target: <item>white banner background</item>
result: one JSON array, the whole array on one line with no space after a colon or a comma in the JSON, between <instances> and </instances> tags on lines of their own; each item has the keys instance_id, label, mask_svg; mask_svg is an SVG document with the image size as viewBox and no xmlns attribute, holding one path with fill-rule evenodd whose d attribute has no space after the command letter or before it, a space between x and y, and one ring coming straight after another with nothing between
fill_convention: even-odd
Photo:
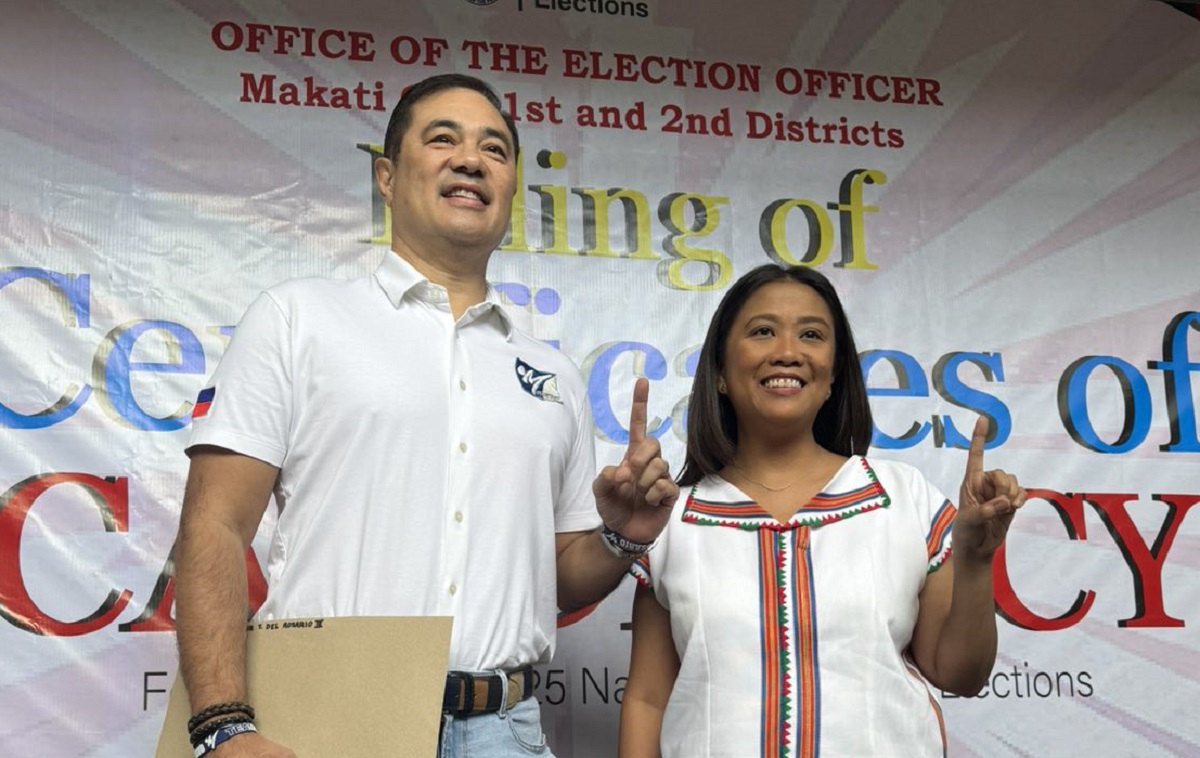
<instances>
[{"instance_id":1,"label":"white banner background","mask_svg":"<svg viewBox=\"0 0 1200 758\"><path fill-rule=\"evenodd\" d=\"M652 378L651 409L673 467L682 464L681 421L693 361L711 311L732 278L774 257L816 265L838 285L873 367L868 377L878 430L874 455L911 461L953 493L966 456L953 440L983 410L1002 428L988 459L1042 492L1015 520L1006 562L1000 658L983 696L945 701L952 756L1196 755L1200 744L1193 704L1200 695L1200 521L1187 510L1200 498L1195 390L1200 223L1200 24L1162 3L1140 0L980 3L975 0L720 3L677 0L533 0L323 3L314 1L4 2L0 43L0 627L0 756L151 756L175 667L168 560L183 487L188 412L242 311L259 290L296 275L357 276L370 271L386 248L369 155L402 88L434 72L472 72L492 82L522 117L523 187L514 243L493 258L492 274L529 330L560 345L588 374L601 464L617 459L635 370ZM627 659L630 582L588 615L565 628L537 692L559 758L612 756ZM288 83L308 100L309 80L335 105L343 87L348 108L285 104ZM580 125L588 107L616 109L620 126ZM289 46L276 26L301 29Z\"/></svg>"}]
</instances>

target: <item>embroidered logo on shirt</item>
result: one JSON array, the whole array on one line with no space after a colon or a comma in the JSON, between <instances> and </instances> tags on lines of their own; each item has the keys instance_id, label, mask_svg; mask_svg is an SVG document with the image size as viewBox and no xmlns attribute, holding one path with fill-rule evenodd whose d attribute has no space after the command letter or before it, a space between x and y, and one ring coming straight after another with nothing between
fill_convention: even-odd
<instances>
[{"instance_id":1,"label":"embroidered logo on shirt","mask_svg":"<svg viewBox=\"0 0 1200 758\"><path fill-rule=\"evenodd\" d=\"M522 388L532 396L541 400L562 404L562 400L558 390L556 374L539 370L517 358L515 362L515 372Z\"/></svg>"},{"instance_id":2,"label":"embroidered logo on shirt","mask_svg":"<svg viewBox=\"0 0 1200 758\"><path fill-rule=\"evenodd\" d=\"M215 396L215 387L210 387L202 390L198 396L192 412L192 418L195 419L203 417L208 413Z\"/></svg>"}]
</instances>

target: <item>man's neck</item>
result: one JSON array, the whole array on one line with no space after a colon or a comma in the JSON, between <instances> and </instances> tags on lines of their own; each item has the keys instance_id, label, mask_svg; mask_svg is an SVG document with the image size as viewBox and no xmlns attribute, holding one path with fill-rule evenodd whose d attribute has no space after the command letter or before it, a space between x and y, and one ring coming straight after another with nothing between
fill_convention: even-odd
<instances>
[{"instance_id":1,"label":"man's neck","mask_svg":"<svg viewBox=\"0 0 1200 758\"><path fill-rule=\"evenodd\" d=\"M394 242L391 251L410 264L420 274L434 284L440 285L447 290L452 314L456 320L470 307L485 300L487 291L486 272L490 251L482 254L463 253L459 251L455 254L422 255L410 247L399 242Z\"/></svg>"}]
</instances>

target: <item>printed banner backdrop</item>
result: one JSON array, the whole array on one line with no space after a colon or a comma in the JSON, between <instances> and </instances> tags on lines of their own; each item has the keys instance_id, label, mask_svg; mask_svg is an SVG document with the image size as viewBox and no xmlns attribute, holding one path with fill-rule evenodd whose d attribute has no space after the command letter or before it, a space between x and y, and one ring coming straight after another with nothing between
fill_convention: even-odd
<instances>
[{"instance_id":1,"label":"printed banner backdrop","mask_svg":"<svg viewBox=\"0 0 1200 758\"><path fill-rule=\"evenodd\" d=\"M813 265L831 277L846 299L864 358L877 426L872 455L913 462L947 493L958 491L970 423L981 412L995 423L987 464L1015 471L1034 492L995 567L1001 654L981 696L944 699L951 756L1182 756L1200 753L1194 704L1200 696L1200 519L1196 404L1200 356L1200 22L1159 1L822 0L702 3L681 0L171 1L6 0L0 32L0 713L0 755L151 756L175 671L170 552L179 515L191 405L249 302L262 289L296 275L366 275L387 250L388 222L369 169L402 88L436 72L471 72L492 81L518 119L524 148L513 227L490 273L524 327L572 356L587 376L600 464L620 458L634 376L649 377L654 432L677 471L691 374L709 316L732 279L764 261ZM547 729L559 758L612 756L627 664L630 581L594 610L564 619L558 653L538 681Z\"/></svg>"}]
</instances>

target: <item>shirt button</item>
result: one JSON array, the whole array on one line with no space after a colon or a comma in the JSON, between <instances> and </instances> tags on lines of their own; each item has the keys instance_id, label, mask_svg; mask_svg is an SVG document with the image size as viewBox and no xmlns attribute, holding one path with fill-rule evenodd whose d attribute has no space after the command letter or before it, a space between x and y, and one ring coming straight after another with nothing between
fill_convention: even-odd
<instances>
[{"instance_id":1,"label":"shirt button","mask_svg":"<svg viewBox=\"0 0 1200 758\"><path fill-rule=\"evenodd\" d=\"M465 391L466 389L466 385L465 381L460 379L459 384L459 386L460 390Z\"/></svg>"},{"instance_id":2,"label":"shirt button","mask_svg":"<svg viewBox=\"0 0 1200 758\"><path fill-rule=\"evenodd\" d=\"M460 510L454 514L454 518L456 522L461 523L464 519L464 515Z\"/></svg>"},{"instance_id":3,"label":"shirt button","mask_svg":"<svg viewBox=\"0 0 1200 758\"><path fill-rule=\"evenodd\" d=\"M460 442L459 447L460 452L464 453L465 454L467 450L467 444L464 442Z\"/></svg>"},{"instance_id":4,"label":"shirt button","mask_svg":"<svg viewBox=\"0 0 1200 758\"><path fill-rule=\"evenodd\" d=\"M450 595L455 595L457 591L457 588L455 584L451 584L448 590Z\"/></svg>"}]
</instances>

